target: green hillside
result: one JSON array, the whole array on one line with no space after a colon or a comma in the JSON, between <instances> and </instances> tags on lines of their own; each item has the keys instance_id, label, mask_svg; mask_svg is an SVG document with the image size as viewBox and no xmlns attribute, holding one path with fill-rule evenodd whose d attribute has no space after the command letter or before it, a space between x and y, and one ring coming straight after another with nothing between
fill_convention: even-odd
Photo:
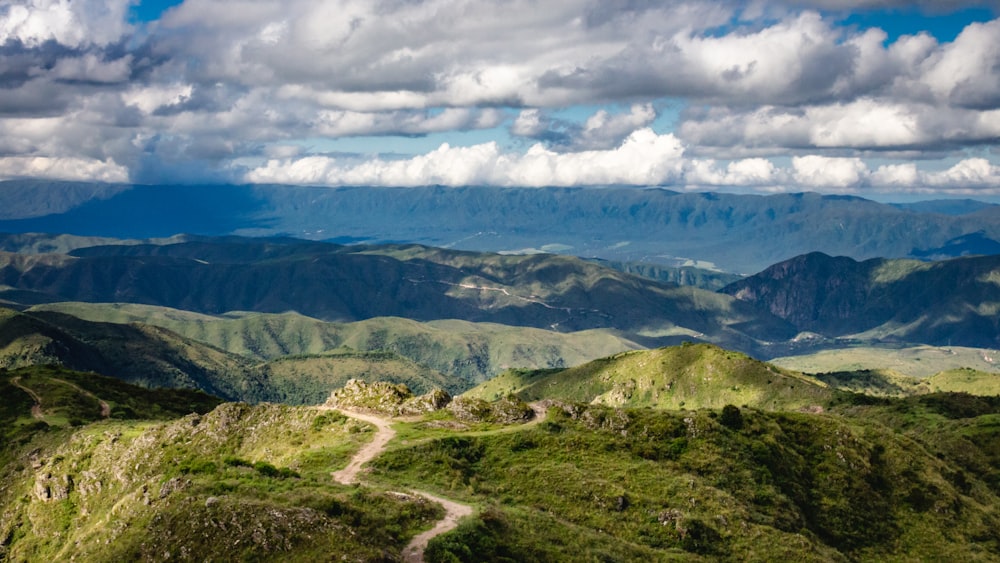
<instances>
[{"instance_id":1,"label":"green hillside","mask_svg":"<svg viewBox=\"0 0 1000 563\"><path fill-rule=\"evenodd\" d=\"M952 346L938 347L922 345L918 346L862 346L840 347L811 353L768 359L770 363L789 369L809 373L864 370L869 369L888 369L913 377L927 377L943 371L965 367L988 372L1000 373L1000 353L995 349Z\"/></svg>"},{"instance_id":2,"label":"green hillside","mask_svg":"<svg viewBox=\"0 0 1000 563\"><path fill-rule=\"evenodd\" d=\"M102 420L74 430L48 430L14 449L16 462L0 465L0 559L7 561L201 561L208 560L313 561L317 560L396 561L407 540L441 516L440 508L426 501L380 490L347 487L334 483L329 474L369 438L368 427L331 412L286 406L225 404L206 414L192 414L166 422Z\"/></svg>"},{"instance_id":3,"label":"green hillside","mask_svg":"<svg viewBox=\"0 0 1000 563\"><path fill-rule=\"evenodd\" d=\"M1000 396L1000 373L992 373L979 371L969 368L962 368L941 372L930 377L926 381L931 390L937 392L960 392L986 396Z\"/></svg>"},{"instance_id":4,"label":"green hillside","mask_svg":"<svg viewBox=\"0 0 1000 563\"><path fill-rule=\"evenodd\" d=\"M353 352L341 349L339 354L286 356L262 362L231 353L179 335L167 329L149 325L91 322L64 313L46 312L23 313L0 308L0 367L12 368L53 364L77 370L96 372L147 388L173 388L196 389L227 399L251 402L272 401L293 404L322 403L331 392L353 377L367 381L384 380L405 383L415 390L426 391L440 387L455 391L464 390L468 384L458 378L450 377L390 352Z\"/></svg>"},{"instance_id":5,"label":"green hillside","mask_svg":"<svg viewBox=\"0 0 1000 563\"><path fill-rule=\"evenodd\" d=\"M720 408L725 404L746 405L773 410L791 410L821 405L832 397L832 391L818 380L755 360L745 355L705 344L698 344L624 353L563 370L526 371L512 370L467 392L466 395L491 401L511 393L526 401L550 399L615 406L667 408Z\"/></svg>"},{"instance_id":6,"label":"green hillside","mask_svg":"<svg viewBox=\"0 0 1000 563\"><path fill-rule=\"evenodd\" d=\"M275 314L248 313L212 316L155 306L118 303L114 304L77 303L42 304L28 310L33 313L62 312L90 321L154 325L233 353L263 361L290 355L314 355L341 348L372 352L392 352L433 370L449 375L463 385L474 385L513 367L531 369L569 366L642 346L612 331L592 330L566 333L539 329L453 320L432 321L425 323L399 318L376 318L350 323L331 323L293 313Z\"/></svg>"},{"instance_id":7,"label":"green hillside","mask_svg":"<svg viewBox=\"0 0 1000 563\"><path fill-rule=\"evenodd\" d=\"M434 540L428 551L428 561L703 561L774 561L995 560L1000 545L997 472L997 404L957 417L951 396L939 396L937 402L850 407L833 414L778 413L738 408L678 412L556 403L542 424L514 432L445 437L413 446L392 449L375 462L378 481L433 488L446 496L485 506L477 517L462 524L455 533Z\"/></svg>"}]
</instances>

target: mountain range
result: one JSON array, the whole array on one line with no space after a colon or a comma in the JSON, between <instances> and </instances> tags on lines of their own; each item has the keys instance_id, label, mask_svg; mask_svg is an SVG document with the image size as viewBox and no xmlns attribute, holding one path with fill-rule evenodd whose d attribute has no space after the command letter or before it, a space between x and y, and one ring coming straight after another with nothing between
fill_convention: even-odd
<instances>
[{"instance_id":1,"label":"mountain range","mask_svg":"<svg viewBox=\"0 0 1000 563\"><path fill-rule=\"evenodd\" d=\"M598 328L613 329L663 345L691 336L745 348L756 340L786 339L794 334L789 323L729 296L689 286L682 287L624 273L570 256L546 255L509 256L438 249L413 245L349 246L290 239L260 239L225 237L164 244L120 244L78 248L67 254L0 254L0 298L24 305L61 301L124 302L162 306L215 315L236 311L279 313L293 311L322 320L344 322L393 315L421 321L454 319L541 328L570 332Z\"/></svg>"},{"instance_id":2,"label":"mountain range","mask_svg":"<svg viewBox=\"0 0 1000 563\"><path fill-rule=\"evenodd\" d=\"M286 236L336 242L406 243L494 252L552 252L622 262L699 266L744 274L755 273L777 262L814 251L855 258L952 257L980 248L995 247L1000 239L1000 206L965 200L891 205L850 196L827 196L809 193L762 196L719 193L687 193L658 188L563 188L423 187L413 188L257 186L208 185L200 186L162 186L79 184L61 182L9 181L0 183L0 231L16 233L41 232L120 238L168 237L176 234ZM961 244L972 235L976 245Z\"/></svg>"},{"instance_id":3,"label":"mountain range","mask_svg":"<svg viewBox=\"0 0 1000 563\"><path fill-rule=\"evenodd\" d=\"M500 373L496 366L514 367L512 343L505 357L475 352L447 352L437 361L414 350L439 348L446 332L482 332L486 325L540 329L536 333L490 328L507 342L546 341L565 351L573 346L553 334L590 334L600 353L681 343L686 340L710 342L765 358L865 343L950 345L984 348L1000 346L997 304L1000 300L1000 256L969 256L945 260L875 259L862 262L813 252L782 262L713 291L628 274L599 263L557 254L505 255L406 245L345 245L285 238L183 237L144 241L12 235L4 239L8 248L48 249L70 247L66 252L22 253L0 252L0 298L13 307L78 313L94 321L116 320L154 324L238 354L269 360L281 355L321 353L343 345L362 351L381 350L374 319L390 318L395 331L405 318L426 335L395 343L393 350L440 373L458 375L471 384ZM370 320L367 337L352 340L328 323L352 323ZM593 360L594 355L557 352L549 362ZM253 337L246 337L248 319L237 321L242 312L272 315L257 318ZM88 308L80 302L130 304L148 308ZM428 332L426 322L476 322ZM159 315L155 306L189 313ZM457 366L471 357L481 358L463 368ZM545 367L533 360L523 367ZM228 315L228 328L218 321Z\"/></svg>"},{"instance_id":4,"label":"mountain range","mask_svg":"<svg viewBox=\"0 0 1000 563\"><path fill-rule=\"evenodd\" d=\"M1000 255L966 257L933 262L875 259L859 262L846 257L833 257L820 253L810 253L775 265L758 274L735 282L720 291L758 306L793 324L798 330L818 333L824 336L943 345L952 344L986 348L1000 346Z\"/></svg>"}]
</instances>

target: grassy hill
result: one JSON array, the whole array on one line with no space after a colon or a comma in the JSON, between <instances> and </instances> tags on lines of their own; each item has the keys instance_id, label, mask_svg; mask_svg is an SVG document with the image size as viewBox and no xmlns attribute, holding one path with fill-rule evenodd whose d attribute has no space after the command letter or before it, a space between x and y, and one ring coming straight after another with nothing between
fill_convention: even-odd
<instances>
[{"instance_id":1,"label":"grassy hill","mask_svg":"<svg viewBox=\"0 0 1000 563\"><path fill-rule=\"evenodd\" d=\"M11 461L8 455L14 445L28 442L33 434L62 428L77 427L99 420L168 420L194 412L205 413L220 404L221 400L198 391L179 389L146 389L128 384L118 379L70 370L56 366L34 366L0 371L0 415L0 465Z\"/></svg>"},{"instance_id":2,"label":"grassy hill","mask_svg":"<svg viewBox=\"0 0 1000 563\"><path fill-rule=\"evenodd\" d=\"M994 349L974 348L955 346L938 347L922 345L918 346L854 346L823 350L813 353L773 358L769 362L788 369L809 373L879 369L888 369L912 377L927 377L943 371L965 367L987 372L1000 373L1000 352Z\"/></svg>"},{"instance_id":3,"label":"grassy hill","mask_svg":"<svg viewBox=\"0 0 1000 563\"><path fill-rule=\"evenodd\" d=\"M755 360L745 355L704 344L699 344L624 353L563 370L525 371L509 371L469 391L465 395L491 400L510 394L527 401L552 399L614 406L668 408L720 408L727 404L754 406L758 408L792 410L820 405L832 397L832 391L818 380Z\"/></svg>"},{"instance_id":4,"label":"grassy hill","mask_svg":"<svg viewBox=\"0 0 1000 563\"><path fill-rule=\"evenodd\" d=\"M220 560L297 561L333 560L372 561L396 560L407 540L441 516L440 508L424 500L381 490L340 486L329 477L330 470L341 465L369 437L369 427L355 423L338 414L311 408L265 405L226 404L210 411L165 421L102 420L73 429L47 428L7 450L15 461L0 466L0 560L150 561L155 560L189 561Z\"/></svg>"},{"instance_id":5,"label":"grassy hill","mask_svg":"<svg viewBox=\"0 0 1000 563\"><path fill-rule=\"evenodd\" d=\"M189 338L241 355L264 361L288 355L316 355L341 347L366 352L392 352L457 380L452 385L472 385L486 380L511 367L528 368L566 367L622 351L640 348L638 344L613 331L593 330L566 333L530 328L452 320L421 322L399 318L376 318L350 323L331 323L293 313L275 314L248 313L211 316L155 306L128 304L54 303L30 308L30 312L57 311L96 322L137 323L162 327Z\"/></svg>"},{"instance_id":6,"label":"grassy hill","mask_svg":"<svg viewBox=\"0 0 1000 563\"><path fill-rule=\"evenodd\" d=\"M930 377L926 381L931 390L937 392L958 392L988 396L1000 396L1000 373L992 373L979 371L969 368L962 368L940 372Z\"/></svg>"},{"instance_id":7,"label":"grassy hill","mask_svg":"<svg viewBox=\"0 0 1000 563\"><path fill-rule=\"evenodd\" d=\"M165 328L139 324L121 324L86 321L63 313L47 312L23 313L0 308L0 367L13 368L53 364L77 370L97 372L148 388L175 388L198 389L226 399L252 402L275 401L297 404L323 402L331 391L353 377L367 381L386 380L407 384L416 391L425 392L437 387L458 391L468 387L461 379L445 376L436 371L389 352L350 352L342 349L340 354L291 356L260 362L181 336Z\"/></svg>"},{"instance_id":8,"label":"grassy hill","mask_svg":"<svg viewBox=\"0 0 1000 563\"><path fill-rule=\"evenodd\" d=\"M465 522L455 533L435 540L428 550L429 561L479 561L502 560L568 561L587 560L646 561L737 560L741 561L994 560L1000 543L996 471L997 403L961 415L951 394L925 400L877 406L851 406L830 414L778 413L749 409L670 411L562 404L551 407L545 422L517 432L449 436L391 450L374 463L379 482L426 486L444 495L485 506L476 518Z\"/></svg>"}]
</instances>

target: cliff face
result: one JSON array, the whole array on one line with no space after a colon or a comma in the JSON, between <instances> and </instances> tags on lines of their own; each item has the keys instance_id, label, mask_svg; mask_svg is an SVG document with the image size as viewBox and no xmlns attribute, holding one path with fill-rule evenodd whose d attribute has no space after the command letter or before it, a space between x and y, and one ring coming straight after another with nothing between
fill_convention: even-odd
<instances>
[{"instance_id":1,"label":"cliff face","mask_svg":"<svg viewBox=\"0 0 1000 563\"><path fill-rule=\"evenodd\" d=\"M877 260L861 263L846 257L831 257L818 252L803 255L775 265L754 276L730 284L721 291L742 300L753 303L790 322L801 330L824 332L858 316L864 309L868 301L867 280L871 264L883 261Z\"/></svg>"}]
</instances>

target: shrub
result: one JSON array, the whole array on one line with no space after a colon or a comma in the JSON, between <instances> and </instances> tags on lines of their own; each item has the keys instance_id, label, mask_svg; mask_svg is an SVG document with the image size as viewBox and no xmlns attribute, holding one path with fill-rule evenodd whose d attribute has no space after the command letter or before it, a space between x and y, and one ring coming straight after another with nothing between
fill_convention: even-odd
<instances>
[{"instance_id":1,"label":"shrub","mask_svg":"<svg viewBox=\"0 0 1000 563\"><path fill-rule=\"evenodd\" d=\"M728 404L723 407L720 420L721 424L733 430L740 430L743 426L743 419L742 414L739 408L730 404Z\"/></svg>"}]
</instances>

